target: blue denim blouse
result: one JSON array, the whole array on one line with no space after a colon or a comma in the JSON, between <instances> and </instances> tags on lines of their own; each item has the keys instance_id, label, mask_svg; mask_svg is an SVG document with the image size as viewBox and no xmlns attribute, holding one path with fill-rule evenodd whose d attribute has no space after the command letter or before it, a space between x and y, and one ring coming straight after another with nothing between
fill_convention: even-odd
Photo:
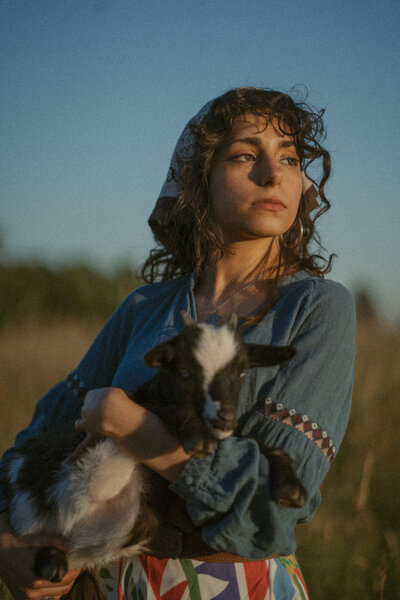
<instances>
[{"instance_id":1,"label":"blue denim blouse","mask_svg":"<svg viewBox=\"0 0 400 600\"><path fill-rule=\"evenodd\" d=\"M215 549L255 559L277 554L288 555L295 551L294 525L309 520L320 502L319 487L344 436L350 410L355 350L355 311L352 296L342 285L302 271L287 278L280 284L278 300L270 312L255 326L244 332L244 340L255 343L296 346L297 355L284 365L249 370L243 380L240 397L239 434L258 439L265 445L282 447L289 453L308 494L308 501L302 508L296 509L277 504L271 499L268 460L261 454L256 440L235 436L216 443L213 454L204 458L190 459L179 479L169 487L184 499L193 522L202 527L204 540ZM131 390L155 374L144 365L143 356L149 349L177 334L182 328L180 310L187 310L196 321L196 310L193 292L194 278L188 277L144 286L131 293L110 318L77 368L66 379L55 386L38 402L30 425L18 434L15 445L52 425L78 418L86 391L109 385ZM13 451L9 449L3 456L0 465L0 478ZM3 488L0 484L0 511L7 508Z\"/></svg>"}]
</instances>

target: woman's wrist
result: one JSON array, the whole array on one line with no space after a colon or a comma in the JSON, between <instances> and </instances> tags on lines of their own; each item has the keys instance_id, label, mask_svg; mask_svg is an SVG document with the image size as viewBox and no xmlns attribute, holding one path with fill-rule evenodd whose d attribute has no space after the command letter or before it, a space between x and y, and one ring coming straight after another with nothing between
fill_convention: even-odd
<instances>
[{"instance_id":1,"label":"woman's wrist","mask_svg":"<svg viewBox=\"0 0 400 600\"><path fill-rule=\"evenodd\" d=\"M141 462L153 470L157 472L171 483L176 481L180 476L190 458L181 445L178 444L175 439L165 430L159 439L160 449L159 454L142 460Z\"/></svg>"},{"instance_id":2,"label":"woman's wrist","mask_svg":"<svg viewBox=\"0 0 400 600\"><path fill-rule=\"evenodd\" d=\"M104 435L119 444L131 433L135 433L136 430L140 430L146 418L146 409L131 400L123 390L119 388L109 388L104 402L102 419Z\"/></svg>"},{"instance_id":3,"label":"woman's wrist","mask_svg":"<svg viewBox=\"0 0 400 600\"><path fill-rule=\"evenodd\" d=\"M104 427L106 435L129 454L133 455L142 463L158 473L171 482L178 478L190 457L179 444L174 437L169 434L159 417L131 400L122 390L116 389L110 396L104 415Z\"/></svg>"}]
</instances>

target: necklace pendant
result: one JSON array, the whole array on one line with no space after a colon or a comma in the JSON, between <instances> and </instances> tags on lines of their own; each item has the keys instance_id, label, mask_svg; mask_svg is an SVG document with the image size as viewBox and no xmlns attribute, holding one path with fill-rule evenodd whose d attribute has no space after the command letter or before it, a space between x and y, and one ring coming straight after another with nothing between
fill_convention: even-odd
<instances>
[{"instance_id":1,"label":"necklace pendant","mask_svg":"<svg viewBox=\"0 0 400 600\"><path fill-rule=\"evenodd\" d=\"M220 326L222 322L222 318L218 313L214 312L206 318L205 323L209 324L216 327Z\"/></svg>"}]
</instances>

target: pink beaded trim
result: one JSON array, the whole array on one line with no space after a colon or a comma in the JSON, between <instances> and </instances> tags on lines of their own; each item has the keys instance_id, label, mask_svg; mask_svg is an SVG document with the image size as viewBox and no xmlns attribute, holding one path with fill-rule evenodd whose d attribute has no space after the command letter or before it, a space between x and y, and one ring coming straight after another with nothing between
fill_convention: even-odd
<instances>
[{"instance_id":1,"label":"pink beaded trim","mask_svg":"<svg viewBox=\"0 0 400 600\"><path fill-rule=\"evenodd\" d=\"M273 420L284 424L293 427L305 435L323 452L329 461L332 461L335 457L337 450L327 433L315 422L311 421L307 415L300 414L294 409L286 409L283 404L274 402L270 397L265 400L265 408L260 410L267 416Z\"/></svg>"}]
</instances>

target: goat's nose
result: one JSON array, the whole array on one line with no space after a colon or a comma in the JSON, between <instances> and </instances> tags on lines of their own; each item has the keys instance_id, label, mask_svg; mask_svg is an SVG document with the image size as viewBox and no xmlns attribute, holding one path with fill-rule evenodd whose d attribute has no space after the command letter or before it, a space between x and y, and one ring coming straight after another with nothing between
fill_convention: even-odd
<instances>
[{"instance_id":1,"label":"goat's nose","mask_svg":"<svg viewBox=\"0 0 400 600\"><path fill-rule=\"evenodd\" d=\"M218 411L218 418L222 421L230 423L231 422L235 421L236 417L236 411L234 408L228 407L230 408L225 408Z\"/></svg>"}]
</instances>

